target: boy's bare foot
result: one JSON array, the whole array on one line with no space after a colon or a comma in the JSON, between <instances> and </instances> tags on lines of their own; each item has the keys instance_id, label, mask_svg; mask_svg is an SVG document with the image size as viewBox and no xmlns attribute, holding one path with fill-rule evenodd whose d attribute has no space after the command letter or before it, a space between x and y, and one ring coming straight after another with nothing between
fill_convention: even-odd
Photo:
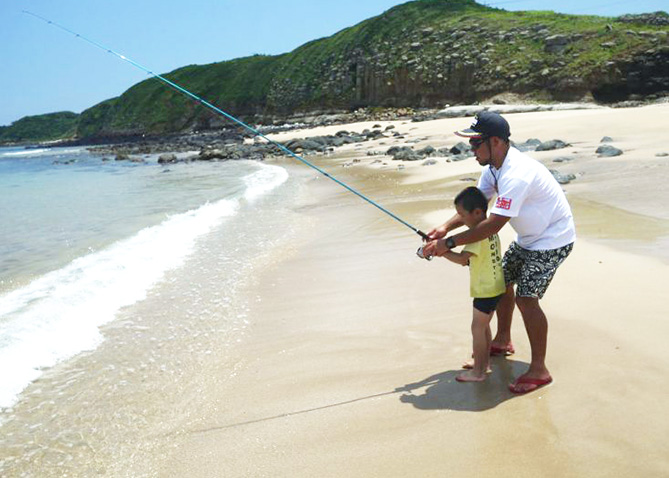
<instances>
[{"instance_id":1,"label":"boy's bare foot","mask_svg":"<svg viewBox=\"0 0 669 478\"><path fill-rule=\"evenodd\" d=\"M462 364L462 368L466 370L472 370L474 367L474 362L472 361L467 361ZM493 373L489 365L486 370L486 373Z\"/></svg>"},{"instance_id":2,"label":"boy's bare foot","mask_svg":"<svg viewBox=\"0 0 669 478\"><path fill-rule=\"evenodd\" d=\"M462 373L456 377L456 381L463 382L483 382L486 378L486 373L479 375L475 374L474 370L469 370Z\"/></svg>"}]
</instances>

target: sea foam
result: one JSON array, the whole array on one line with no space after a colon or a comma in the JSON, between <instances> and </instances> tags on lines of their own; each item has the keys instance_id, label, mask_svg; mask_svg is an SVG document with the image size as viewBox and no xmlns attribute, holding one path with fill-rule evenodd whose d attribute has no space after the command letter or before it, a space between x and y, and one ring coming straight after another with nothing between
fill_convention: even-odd
<instances>
[{"instance_id":1,"label":"sea foam","mask_svg":"<svg viewBox=\"0 0 669 478\"><path fill-rule=\"evenodd\" d=\"M288 176L288 172L283 168L276 166L267 166L257 171L248 175L243 178L246 188L244 196L247 201L252 201L277 187L287 180Z\"/></svg>"},{"instance_id":2,"label":"sea foam","mask_svg":"<svg viewBox=\"0 0 669 478\"><path fill-rule=\"evenodd\" d=\"M192 211L172 216L158 225L146 228L130 238L118 242L103 250L78 258L65 267L42 276L26 286L0 297L0 407L11 407L28 384L40 376L44 370L83 351L92 350L100 344L102 337L99 327L113 320L120 309L144 299L148 291L164 277L165 273L180 266L193 250L197 239L228 218L235 216L239 211L239 199L233 198L206 204ZM252 200L282 184L289 177L285 169L275 166L265 166L243 178L246 187L243 195L246 200Z\"/></svg>"}]
</instances>

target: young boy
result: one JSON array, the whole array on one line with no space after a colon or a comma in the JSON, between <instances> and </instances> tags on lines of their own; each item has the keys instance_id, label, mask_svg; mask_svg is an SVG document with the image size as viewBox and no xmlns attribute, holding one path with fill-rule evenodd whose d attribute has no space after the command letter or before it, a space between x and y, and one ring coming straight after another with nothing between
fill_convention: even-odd
<instances>
[{"instance_id":1,"label":"young boy","mask_svg":"<svg viewBox=\"0 0 669 478\"><path fill-rule=\"evenodd\" d=\"M492 338L489 325L498 302L505 292L505 284L501 258L501 247L498 235L494 234L486 239L466 245L461 252L448 251L442 256L451 261L464 266L469 264L470 272L470 292L473 299L473 318L471 327L473 339L473 365L465 363L465 368L470 369L457 376L456 380L463 382L477 382L485 380L489 367L490 347ZM468 228L473 228L486 218L488 201L482 192L477 187L468 187L457 195L454 202L457 213Z\"/></svg>"}]
</instances>

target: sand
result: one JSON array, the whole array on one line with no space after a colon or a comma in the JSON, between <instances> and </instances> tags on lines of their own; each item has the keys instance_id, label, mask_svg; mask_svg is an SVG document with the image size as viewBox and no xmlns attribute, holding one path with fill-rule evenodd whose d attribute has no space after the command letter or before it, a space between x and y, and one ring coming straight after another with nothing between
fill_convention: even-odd
<instances>
[{"instance_id":1,"label":"sand","mask_svg":"<svg viewBox=\"0 0 669 478\"><path fill-rule=\"evenodd\" d=\"M163 477L236 477L543 476L548 477L669 476L669 416L663 408L669 389L669 358L664 348L669 332L666 304L669 263L669 213L662 193L669 177L669 158L655 155L668 151L669 104L638 108L567 111L507 115L515 141L561 139L573 145L563 150L529 154L563 173L574 173L578 178L564 188L573 207L579 236L574 252L561 268L542 303L549 320L548 366L556 382L548 387L520 397L509 393L506 385L527 368L530 350L520 315L516 312L512 331L517 354L492 360L493 372L484 384L460 384L453 379L471 350L468 271L444 260L422 261L413 255L421 240L412 232L323 177L311 182L311 199L296 211L314 224L296 243L291 253L266 267L255 289L258 299L248 312L250 326L240 346L234 377L215 384L217 406L203 412L197 426L176 437L153 471ZM310 158L417 227L427 230L450 217L453 195L477 178L481 168L473 160L424 166L419 162L405 164L403 170L387 156L367 156L367 150L382 151L397 143L388 139L344 148L335 156ZM413 146L447 147L459 141L450 132L470 124L469 118L412 123L380 122L421 141ZM370 128L374 122L278 134L278 140ZM603 136L610 136L625 155L613 158L597 158L594 152ZM509 226L501 235L504 248L515 237ZM573 156L573 162L552 163L559 156Z\"/></svg>"}]
</instances>

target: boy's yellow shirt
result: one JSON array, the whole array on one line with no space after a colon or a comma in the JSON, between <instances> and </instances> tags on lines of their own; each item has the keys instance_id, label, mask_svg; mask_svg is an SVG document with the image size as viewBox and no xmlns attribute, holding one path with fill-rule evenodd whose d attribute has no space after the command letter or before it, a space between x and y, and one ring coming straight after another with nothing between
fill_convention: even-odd
<instances>
[{"instance_id":1,"label":"boy's yellow shirt","mask_svg":"<svg viewBox=\"0 0 669 478\"><path fill-rule=\"evenodd\" d=\"M495 297L504 293L506 288L502 266L501 246L499 237L496 233L488 238L475 243L467 244L462 251L474 254L469 258L470 278L470 293L473 298L486 298Z\"/></svg>"}]
</instances>

